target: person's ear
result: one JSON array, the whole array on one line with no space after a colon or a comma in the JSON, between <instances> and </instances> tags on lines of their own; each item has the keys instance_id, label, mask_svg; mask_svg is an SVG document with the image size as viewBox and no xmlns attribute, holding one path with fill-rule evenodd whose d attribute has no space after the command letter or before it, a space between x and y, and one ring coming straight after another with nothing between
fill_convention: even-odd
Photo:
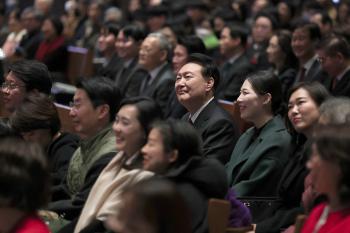
<instances>
[{"instance_id":1,"label":"person's ear","mask_svg":"<svg viewBox=\"0 0 350 233\"><path fill-rule=\"evenodd\" d=\"M98 118L101 119L105 118L105 117L109 118L109 116L110 108L108 104L105 104L101 105L97 107L98 109L97 108L98 112Z\"/></svg>"},{"instance_id":2,"label":"person's ear","mask_svg":"<svg viewBox=\"0 0 350 233\"><path fill-rule=\"evenodd\" d=\"M210 77L207 81L206 86L206 91L209 91L213 89L215 81L214 82L214 78Z\"/></svg>"},{"instance_id":3,"label":"person's ear","mask_svg":"<svg viewBox=\"0 0 350 233\"><path fill-rule=\"evenodd\" d=\"M272 99L272 97L270 93L266 93L268 94L264 94L263 104L267 104L271 103Z\"/></svg>"},{"instance_id":4,"label":"person's ear","mask_svg":"<svg viewBox=\"0 0 350 233\"><path fill-rule=\"evenodd\" d=\"M164 49L162 50L161 51L160 55L161 61L166 61L167 60L168 52Z\"/></svg>"},{"instance_id":5,"label":"person's ear","mask_svg":"<svg viewBox=\"0 0 350 233\"><path fill-rule=\"evenodd\" d=\"M176 149L172 151L169 153L169 156L168 161L171 163L173 163L177 161L178 157L178 150Z\"/></svg>"}]
</instances>

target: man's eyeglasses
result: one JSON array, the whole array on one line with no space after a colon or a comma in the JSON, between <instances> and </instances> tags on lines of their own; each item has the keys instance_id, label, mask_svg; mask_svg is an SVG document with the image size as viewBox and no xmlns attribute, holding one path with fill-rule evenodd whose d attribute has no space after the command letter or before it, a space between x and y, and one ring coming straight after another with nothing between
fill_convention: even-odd
<instances>
[{"instance_id":1,"label":"man's eyeglasses","mask_svg":"<svg viewBox=\"0 0 350 233\"><path fill-rule=\"evenodd\" d=\"M25 87L24 85L20 85L13 83L8 83L4 82L3 84L2 82L1 88L4 89L12 90L16 89L20 87Z\"/></svg>"}]
</instances>

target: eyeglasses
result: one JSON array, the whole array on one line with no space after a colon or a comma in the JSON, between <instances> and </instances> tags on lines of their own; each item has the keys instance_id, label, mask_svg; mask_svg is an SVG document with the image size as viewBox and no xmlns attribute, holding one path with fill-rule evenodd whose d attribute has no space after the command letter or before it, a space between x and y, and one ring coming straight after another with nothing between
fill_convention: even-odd
<instances>
[{"instance_id":1,"label":"eyeglasses","mask_svg":"<svg viewBox=\"0 0 350 233\"><path fill-rule=\"evenodd\" d=\"M20 87L25 87L24 85L20 85L13 83L8 83L4 82L3 84L2 82L1 88L4 89L12 90L16 89Z\"/></svg>"},{"instance_id":2,"label":"eyeglasses","mask_svg":"<svg viewBox=\"0 0 350 233\"><path fill-rule=\"evenodd\" d=\"M323 64L327 59L327 57L326 56L322 57L320 55L317 59L320 64Z\"/></svg>"}]
</instances>

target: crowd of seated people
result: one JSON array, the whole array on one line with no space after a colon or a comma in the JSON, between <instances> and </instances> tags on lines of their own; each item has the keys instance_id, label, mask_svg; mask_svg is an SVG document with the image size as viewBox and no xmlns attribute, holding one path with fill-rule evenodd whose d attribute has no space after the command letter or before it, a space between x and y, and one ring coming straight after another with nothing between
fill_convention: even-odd
<instances>
[{"instance_id":1,"label":"crowd of seated people","mask_svg":"<svg viewBox=\"0 0 350 233\"><path fill-rule=\"evenodd\" d=\"M254 224L254 231L261 233L293 232L295 219L300 214L309 215L302 233L343 232L348 226L350 192L347 182L350 108L350 4L349 0L327 1L196 0L187 1L149 0L116 1L84 0L34 0L30 1L5 1L0 4L0 102L0 160L4 169L0 169L0 182L10 190L0 189L0 232L20 232L32 228L40 232L80 233L112 231L119 232L208 232L208 201L211 197L232 202L229 222L240 222L242 226ZM74 93L67 111L72 128L63 130L64 121L55 102L55 91L50 90L59 83ZM76 77L72 77L72 51L87 51L81 58ZM19 161L14 164L10 156ZM164 218L168 214L176 219Z\"/></svg>"}]
</instances>

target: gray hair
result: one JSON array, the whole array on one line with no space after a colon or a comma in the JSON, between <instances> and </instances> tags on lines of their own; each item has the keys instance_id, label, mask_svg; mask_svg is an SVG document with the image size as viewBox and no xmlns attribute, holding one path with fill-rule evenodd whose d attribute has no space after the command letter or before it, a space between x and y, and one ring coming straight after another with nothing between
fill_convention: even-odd
<instances>
[{"instance_id":1,"label":"gray hair","mask_svg":"<svg viewBox=\"0 0 350 233\"><path fill-rule=\"evenodd\" d=\"M121 10L117 7L110 7L107 9L106 10L104 14L104 21L106 22L111 21L116 22L120 22L122 20L123 14Z\"/></svg>"},{"instance_id":2,"label":"gray hair","mask_svg":"<svg viewBox=\"0 0 350 233\"><path fill-rule=\"evenodd\" d=\"M25 15L29 14L33 14L33 15L35 19L36 20L40 22L42 22L44 19L45 18L42 12L37 9L33 7L28 7L26 8L22 11L21 16L22 18Z\"/></svg>"},{"instance_id":3,"label":"gray hair","mask_svg":"<svg viewBox=\"0 0 350 233\"><path fill-rule=\"evenodd\" d=\"M333 97L326 100L326 101L322 103L319 109L320 114L320 118L323 122L321 123L328 124L345 124L350 123L350 98L346 97Z\"/></svg>"},{"instance_id":4,"label":"gray hair","mask_svg":"<svg viewBox=\"0 0 350 233\"><path fill-rule=\"evenodd\" d=\"M159 43L159 47L161 50L165 50L169 53L171 50L171 45L170 43L164 34L163 34L159 32L152 32L154 33L150 33L147 37L152 37L158 39Z\"/></svg>"}]
</instances>

